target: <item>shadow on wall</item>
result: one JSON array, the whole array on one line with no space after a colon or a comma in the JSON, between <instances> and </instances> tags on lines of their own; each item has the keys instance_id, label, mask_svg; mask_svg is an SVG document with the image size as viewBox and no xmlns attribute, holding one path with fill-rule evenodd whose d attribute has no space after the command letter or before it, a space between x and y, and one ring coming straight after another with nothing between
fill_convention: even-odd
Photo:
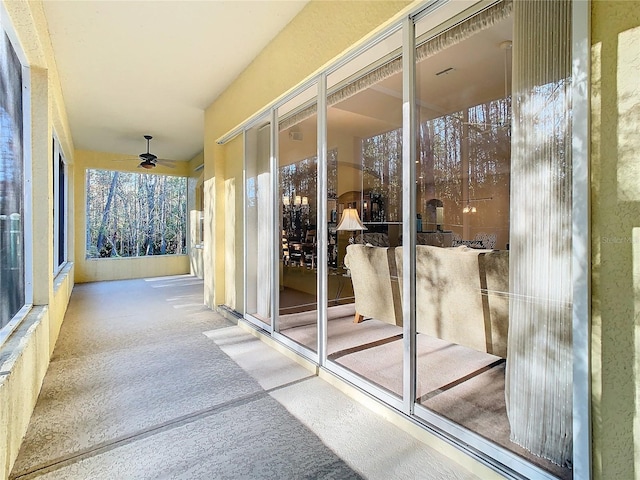
<instances>
[{"instance_id":1,"label":"shadow on wall","mask_svg":"<svg viewBox=\"0 0 640 480\"><path fill-rule=\"evenodd\" d=\"M627 2L596 2L592 4L591 126L592 264L591 306L592 310L592 407L594 470L601 478L635 478L640 460L639 438L640 418L637 411L638 365L638 342L636 320L640 314L640 249L635 242L640 240L637 234L640 216L640 168L637 161L640 142L637 133L640 126L640 94L636 75L640 65L637 46L640 41L640 17L637 6L630 10Z\"/></svg>"}]
</instances>

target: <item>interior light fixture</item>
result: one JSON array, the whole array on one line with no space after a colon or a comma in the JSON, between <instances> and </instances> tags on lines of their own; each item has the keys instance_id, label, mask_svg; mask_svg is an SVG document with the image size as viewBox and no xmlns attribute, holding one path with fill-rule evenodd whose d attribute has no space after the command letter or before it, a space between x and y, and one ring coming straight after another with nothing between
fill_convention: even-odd
<instances>
[{"instance_id":1,"label":"interior light fixture","mask_svg":"<svg viewBox=\"0 0 640 480\"><path fill-rule=\"evenodd\" d=\"M468 204L463 208L463 213L476 213L476 211L477 211L475 206L472 206Z\"/></svg>"},{"instance_id":2,"label":"interior light fixture","mask_svg":"<svg viewBox=\"0 0 640 480\"><path fill-rule=\"evenodd\" d=\"M361 221L357 209L349 207L344 209L341 218L335 230L342 231L350 231L367 230L367 226L366 228ZM353 234L349 239L349 243L352 244L355 242Z\"/></svg>"}]
</instances>

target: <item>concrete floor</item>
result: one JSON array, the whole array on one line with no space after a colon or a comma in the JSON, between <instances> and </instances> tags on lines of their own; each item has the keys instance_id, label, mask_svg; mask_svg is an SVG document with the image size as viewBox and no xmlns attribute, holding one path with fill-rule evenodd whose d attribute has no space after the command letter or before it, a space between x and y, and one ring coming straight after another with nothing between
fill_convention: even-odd
<instances>
[{"instance_id":1,"label":"concrete floor","mask_svg":"<svg viewBox=\"0 0 640 480\"><path fill-rule=\"evenodd\" d=\"M144 479L167 478L202 479L473 479L478 477L372 412L234 324L203 306L203 283L191 276L181 276L75 285L66 316L26 437L10 478L83 479Z\"/></svg>"}]
</instances>

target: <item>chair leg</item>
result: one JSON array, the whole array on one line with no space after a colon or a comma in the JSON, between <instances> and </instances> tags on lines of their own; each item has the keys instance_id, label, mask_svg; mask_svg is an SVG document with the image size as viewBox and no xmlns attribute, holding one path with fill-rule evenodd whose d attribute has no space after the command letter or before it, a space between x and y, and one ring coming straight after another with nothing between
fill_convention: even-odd
<instances>
[{"instance_id":1,"label":"chair leg","mask_svg":"<svg viewBox=\"0 0 640 480\"><path fill-rule=\"evenodd\" d=\"M360 314L356 312L354 318L353 323L360 323L362 322L364 318L363 315Z\"/></svg>"}]
</instances>

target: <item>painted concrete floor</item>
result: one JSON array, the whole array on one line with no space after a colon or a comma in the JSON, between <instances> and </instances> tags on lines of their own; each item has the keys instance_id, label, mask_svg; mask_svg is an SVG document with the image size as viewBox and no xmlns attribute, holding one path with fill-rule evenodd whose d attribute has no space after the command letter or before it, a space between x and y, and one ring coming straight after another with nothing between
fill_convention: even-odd
<instances>
[{"instance_id":1,"label":"painted concrete floor","mask_svg":"<svg viewBox=\"0 0 640 480\"><path fill-rule=\"evenodd\" d=\"M390 423L216 313L203 306L203 283L191 275L75 285L62 330L21 450L10 479L156 479L163 478L190 479L476 479L474 475Z\"/></svg>"}]
</instances>

